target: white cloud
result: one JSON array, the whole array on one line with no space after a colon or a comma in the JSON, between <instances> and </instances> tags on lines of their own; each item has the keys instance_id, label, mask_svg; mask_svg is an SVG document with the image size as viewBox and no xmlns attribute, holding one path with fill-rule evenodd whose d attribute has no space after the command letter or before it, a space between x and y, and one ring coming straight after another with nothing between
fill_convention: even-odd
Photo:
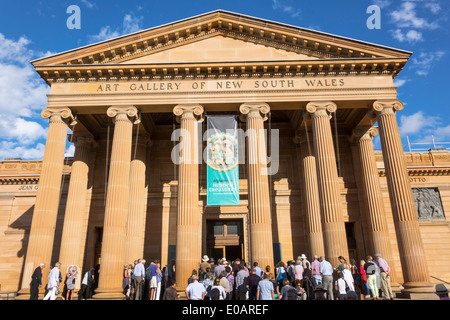
<instances>
[{"instance_id":1,"label":"white cloud","mask_svg":"<svg viewBox=\"0 0 450 320\"><path fill-rule=\"evenodd\" d=\"M429 116L424 114L423 111L419 111L414 114L409 116L405 115L401 115L399 120L400 124L399 127L399 131L401 136L415 135L422 133L424 129L434 127L439 123L439 117Z\"/></svg>"},{"instance_id":2,"label":"white cloud","mask_svg":"<svg viewBox=\"0 0 450 320\"><path fill-rule=\"evenodd\" d=\"M29 61L36 57L36 54L49 54L51 53L36 52L29 48L31 41L25 37L22 37L17 40L9 39L0 33L0 74L0 158L9 157L20 157L24 159L38 159L42 158L43 152L43 145L40 140L45 138L48 130L41 125L40 111L46 106L49 89L47 86L34 70Z\"/></svg>"},{"instance_id":3,"label":"white cloud","mask_svg":"<svg viewBox=\"0 0 450 320\"><path fill-rule=\"evenodd\" d=\"M69 144L71 145L66 149L65 156L66 157L73 157L74 155L75 150L75 146L73 144Z\"/></svg>"},{"instance_id":4,"label":"white cloud","mask_svg":"<svg viewBox=\"0 0 450 320\"><path fill-rule=\"evenodd\" d=\"M391 3L391 1L387 0L374 0L373 3L373 4L379 6L377 7L383 8L388 7Z\"/></svg>"},{"instance_id":5,"label":"white cloud","mask_svg":"<svg viewBox=\"0 0 450 320\"><path fill-rule=\"evenodd\" d=\"M95 4L87 0L81 0L82 3L88 8L92 8L96 5Z\"/></svg>"},{"instance_id":6,"label":"white cloud","mask_svg":"<svg viewBox=\"0 0 450 320\"><path fill-rule=\"evenodd\" d=\"M299 9L290 4L293 1L285 0L272 0L272 8L275 10L280 10L285 13L288 14L293 18L295 18L299 17L301 13L301 9Z\"/></svg>"},{"instance_id":7,"label":"white cloud","mask_svg":"<svg viewBox=\"0 0 450 320\"><path fill-rule=\"evenodd\" d=\"M435 2L427 2L425 5L425 7L429 9L432 13L436 14L440 12L441 11L441 7L439 3Z\"/></svg>"},{"instance_id":8,"label":"white cloud","mask_svg":"<svg viewBox=\"0 0 450 320\"><path fill-rule=\"evenodd\" d=\"M405 42L404 41L412 43L416 42L423 41L422 33L415 30L409 30L408 32L404 33L403 33L401 29L397 29L395 30L391 30L391 34L392 33L394 38L401 42Z\"/></svg>"},{"instance_id":9,"label":"white cloud","mask_svg":"<svg viewBox=\"0 0 450 320\"><path fill-rule=\"evenodd\" d=\"M425 19L417 16L417 12L416 3L410 1L402 2L401 8L390 13L394 23L396 23L398 27L408 28L427 29L435 29L440 26L435 22L430 23Z\"/></svg>"},{"instance_id":10,"label":"white cloud","mask_svg":"<svg viewBox=\"0 0 450 320\"><path fill-rule=\"evenodd\" d=\"M441 7L438 1L431 0L427 1L419 0L406 0L408 1L403 1L397 9L388 13L391 18L391 23L396 24L396 29L390 31L394 39L403 42L416 43L424 40L423 33L422 31L429 30L434 30L440 28L440 21L443 19L434 17L431 22L425 17L430 11L435 14L440 13Z\"/></svg>"},{"instance_id":11,"label":"white cloud","mask_svg":"<svg viewBox=\"0 0 450 320\"><path fill-rule=\"evenodd\" d=\"M4 141L0 141L0 158L20 158L30 160L42 160L45 148L45 145L41 143L37 143L34 147L27 147L19 145L15 143Z\"/></svg>"},{"instance_id":12,"label":"white cloud","mask_svg":"<svg viewBox=\"0 0 450 320\"><path fill-rule=\"evenodd\" d=\"M125 15L121 27L114 28L109 25L102 27L99 33L94 35L89 35L87 40L91 43L99 42L118 37L124 35L136 32L142 29L143 16L137 16L132 13Z\"/></svg>"},{"instance_id":13,"label":"white cloud","mask_svg":"<svg viewBox=\"0 0 450 320\"><path fill-rule=\"evenodd\" d=\"M445 52L441 51L436 51L434 52L421 52L417 57L413 57L412 60L413 65L416 71L416 74L423 76L424 76L428 75L432 68L445 54Z\"/></svg>"},{"instance_id":14,"label":"white cloud","mask_svg":"<svg viewBox=\"0 0 450 320\"><path fill-rule=\"evenodd\" d=\"M398 87L398 88L402 87L405 83L409 81L408 79L398 79L398 78L394 80L394 86Z\"/></svg>"}]
</instances>

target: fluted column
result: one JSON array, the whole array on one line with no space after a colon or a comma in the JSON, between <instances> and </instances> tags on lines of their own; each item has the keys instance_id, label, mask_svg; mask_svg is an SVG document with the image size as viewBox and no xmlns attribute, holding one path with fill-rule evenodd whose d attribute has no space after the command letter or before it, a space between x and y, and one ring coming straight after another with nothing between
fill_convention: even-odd
<instances>
[{"instance_id":1,"label":"fluted column","mask_svg":"<svg viewBox=\"0 0 450 320\"><path fill-rule=\"evenodd\" d=\"M182 158L179 164L178 185L177 226L176 237L176 274L177 290L184 290L188 284L187 281L191 274L193 269L197 269L201 256L201 217L199 207L199 191L198 168L198 148L197 143L198 117L201 117L204 111L203 107L199 105L178 105L173 109L173 113L180 118L181 128L181 136L180 140L181 148L180 155Z\"/></svg>"},{"instance_id":2,"label":"fluted column","mask_svg":"<svg viewBox=\"0 0 450 320\"><path fill-rule=\"evenodd\" d=\"M264 123L270 110L270 105L259 103L245 103L240 106L240 111L244 119L247 123L248 147L248 200L250 231L250 247L251 261L256 262L261 266L274 265L271 213L271 202L269 190L268 172L266 162L267 152L264 133Z\"/></svg>"},{"instance_id":3,"label":"fluted column","mask_svg":"<svg viewBox=\"0 0 450 320\"><path fill-rule=\"evenodd\" d=\"M312 139L312 132L307 135L305 133L301 133L295 137L295 142L300 145L300 154L301 172L303 187L304 200L306 212L307 236L308 237L309 251L311 258L315 255L319 256L323 256L325 253L322 228L320 208L318 184L316 164L312 143L309 139Z\"/></svg>"},{"instance_id":4,"label":"fluted column","mask_svg":"<svg viewBox=\"0 0 450 320\"><path fill-rule=\"evenodd\" d=\"M325 254L327 260L336 268L339 263L338 256L341 255L348 258L348 250L345 226L342 208L336 160L330 122L331 114L337 110L336 104L332 102L311 102L306 107L306 111L311 114L313 136L314 148L316 160L319 194L321 208L323 232L324 236Z\"/></svg>"},{"instance_id":5,"label":"fluted column","mask_svg":"<svg viewBox=\"0 0 450 320\"><path fill-rule=\"evenodd\" d=\"M64 280L68 266L75 265L79 267L79 274L76 284L76 289L79 289L82 278L81 269L83 265L83 258L81 253L83 237L86 231L87 223L89 212L86 208L86 202L89 167L89 157L90 149L93 139L92 135L85 133L75 133L72 140L75 146L74 160L72 164L71 174L64 219L64 223L62 235L59 260L61 263L61 272Z\"/></svg>"},{"instance_id":6,"label":"fluted column","mask_svg":"<svg viewBox=\"0 0 450 320\"><path fill-rule=\"evenodd\" d=\"M104 221L103 235L101 253L101 266L99 274L99 286L93 298L98 299L120 299L124 297L122 293L122 274L124 262L124 255L126 232L126 224L128 212L130 169L133 118L136 117L138 110L133 106L121 106L117 107L110 107L107 111L107 115L114 119L114 132L112 145L110 165Z\"/></svg>"},{"instance_id":7,"label":"fluted column","mask_svg":"<svg viewBox=\"0 0 450 320\"><path fill-rule=\"evenodd\" d=\"M394 282L396 275L394 268L392 253L384 207L384 202L382 194L374 150L372 141L373 137L378 136L378 129L373 127L358 127L353 130L352 141L356 143L360 160L361 172L361 178L363 186L363 195L367 215L365 220L367 221L370 233L371 245L371 254L380 253L388 263L391 269L391 281Z\"/></svg>"},{"instance_id":8,"label":"fluted column","mask_svg":"<svg viewBox=\"0 0 450 320\"><path fill-rule=\"evenodd\" d=\"M379 100L374 103L372 113L378 117L379 128L387 181L393 215L396 230L403 276L405 282L403 292L408 294L433 292L434 288L429 281L429 276L427 264L412 192L410 184L404 155L396 117L396 111L402 111L403 105L400 101L394 100Z\"/></svg>"},{"instance_id":9,"label":"fluted column","mask_svg":"<svg viewBox=\"0 0 450 320\"><path fill-rule=\"evenodd\" d=\"M67 138L68 121L72 121L71 125L74 125L73 116L69 108L47 108L42 111L41 116L46 119L49 119L49 127L38 188L31 226L22 280L22 287L19 293L25 295L19 298L26 298L29 293L29 285L31 280L31 276L34 270L41 262L45 263L45 268L41 271L44 276L48 275L54 242L55 228L60 198L60 192L64 161L64 156Z\"/></svg>"},{"instance_id":10,"label":"fluted column","mask_svg":"<svg viewBox=\"0 0 450 320\"><path fill-rule=\"evenodd\" d=\"M125 246L125 263L131 263L135 260L143 258L144 250L145 231L147 207L146 204L146 154L147 146L150 140L150 136L145 133L138 135L137 140L133 144L132 151L133 155L130 168L130 183L129 204L129 208L127 220L127 228Z\"/></svg>"}]
</instances>

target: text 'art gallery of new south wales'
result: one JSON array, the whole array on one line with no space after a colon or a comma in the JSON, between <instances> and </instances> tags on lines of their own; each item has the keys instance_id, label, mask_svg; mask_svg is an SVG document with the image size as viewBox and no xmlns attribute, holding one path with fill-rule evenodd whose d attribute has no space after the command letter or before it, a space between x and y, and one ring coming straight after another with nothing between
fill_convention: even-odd
<instances>
[{"instance_id":1,"label":"text 'art gallery of new south wales'","mask_svg":"<svg viewBox=\"0 0 450 320\"><path fill-rule=\"evenodd\" d=\"M181 290L187 286L187 280L204 255L218 259L256 261L263 267L306 255L309 261L321 254L337 268L339 256L359 261L379 252L390 265L393 290L414 299L434 292L436 283L450 282L450 153L440 149L404 153L399 133L397 118L404 106L398 99L394 80L411 56L410 52L220 10L32 61L36 71L50 87L47 106L40 115L50 120L43 161L7 160L0 162L0 282L2 291L17 292L17 300L29 297L31 276L35 268L44 262L42 295L50 266L60 261L63 278L68 266L78 266L81 274L100 263L98 287L93 299L122 299L122 277L124 264L142 258L161 261L161 267L175 259L177 288ZM75 145L74 158L64 158L67 139ZM379 134L382 151L375 151L371 140ZM80 275L75 288L80 288Z\"/></svg>"}]
</instances>

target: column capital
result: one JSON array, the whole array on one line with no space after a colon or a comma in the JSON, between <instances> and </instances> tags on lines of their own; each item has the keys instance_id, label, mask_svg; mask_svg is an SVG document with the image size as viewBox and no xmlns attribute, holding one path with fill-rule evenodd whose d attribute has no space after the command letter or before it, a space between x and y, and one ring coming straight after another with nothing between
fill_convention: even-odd
<instances>
[{"instance_id":1,"label":"column capital","mask_svg":"<svg viewBox=\"0 0 450 320\"><path fill-rule=\"evenodd\" d=\"M246 121L247 118L256 117L262 118L264 122L268 119L267 115L270 111L270 106L266 103L245 103L241 105L239 109L241 113L241 121Z\"/></svg>"},{"instance_id":2,"label":"column capital","mask_svg":"<svg viewBox=\"0 0 450 320\"><path fill-rule=\"evenodd\" d=\"M378 100L374 102L374 103L368 114L370 118L375 118L380 115L389 114L393 114L397 111L399 111L403 110L404 106L402 102L398 100Z\"/></svg>"},{"instance_id":3,"label":"column capital","mask_svg":"<svg viewBox=\"0 0 450 320\"><path fill-rule=\"evenodd\" d=\"M135 106L112 106L108 108L106 113L108 117L114 118L114 121L127 120L131 119L136 118L135 121L139 121L137 116L139 111Z\"/></svg>"},{"instance_id":4,"label":"column capital","mask_svg":"<svg viewBox=\"0 0 450 320\"><path fill-rule=\"evenodd\" d=\"M72 139L69 139L70 141L74 143L75 147L84 146L89 146L94 140L93 135L89 133L85 132L76 132L70 135Z\"/></svg>"},{"instance_id":5,"label":"column capital","mask_svg":"<svg viewBox=\"0 0 450 320\"><path fill-rule=\"evenodd\" d=\"M182 118L180 119L197 119L201 121L203 120L203 116L204 110L203 106L202 106L198 104L182 104L174 107L173 112L175 116L180 117Z\"/></svg>"},{"instance_id":6,"label":"column capital","mask_svg":"<svg viewBox=\"0 0 450 320\"><path fill-rule=\"evenodd\" d=\"M307 116L308 114L313 117L321 116L325 116L325 115L329 116L337 110L337 106L334 102L330 101L315 101L307 104L306 108L306 112L308 112L303 116Z\"/></svg>"},{"instance_id":7,"label":"column capital","mask_svg":"<svg viewBox=\"0 0 450 320\"><path fill-rule=\"evenodd\" d=\"M41 113L42 118L47 119L51 119L48 121L53 122L61 122L69 123L69 125L73 126L77 124L77 122L74 117L71 110L69 108L65 107L60 107L62 108L45 108ZM67 121L63 120L67 118Z\"/></svg>"},{"instance_id":8,"label":"column capital","mask_svg":"<svg viewBox=\"0 0 450 320\"><path fill-rule=\"evenodd\" d=\"M144 146L142 147L152 146L153 142L151 139L151 135L149 133L145 132L140 132L138 135L137 142L138 146ZM137 144L136 143L136 138L134 135L133 140L133 145Z\"/></svg>"},{"instance_id":9,"label":"column capital","mask_svg":"<svg viewBox=\"0 0 450 320\"><path fill-rule=\"evenodd\" d=\"M352 132L350 139L351 142L356 142L360 140L371 140L379 134L379 129L375 127L371 126L360 126L355 128Z\"/></svg>"}]
</instances>

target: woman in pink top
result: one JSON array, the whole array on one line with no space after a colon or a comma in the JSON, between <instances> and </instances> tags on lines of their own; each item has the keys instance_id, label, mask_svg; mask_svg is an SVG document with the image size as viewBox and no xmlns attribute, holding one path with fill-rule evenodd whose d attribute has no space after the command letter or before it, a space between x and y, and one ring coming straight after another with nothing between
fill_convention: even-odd
<instances>
[{"instance_id":1,"label":"woman in pink top","mask_svg":"<svg viewBox=\"0 0 450 320\"><path fill-rule=\"evenodd\" d=\"M303 268L300 260L297 260L294 267L294 277L297 281L297 279L302 280L303 278Z\"/></svg>"}]
</instances>

